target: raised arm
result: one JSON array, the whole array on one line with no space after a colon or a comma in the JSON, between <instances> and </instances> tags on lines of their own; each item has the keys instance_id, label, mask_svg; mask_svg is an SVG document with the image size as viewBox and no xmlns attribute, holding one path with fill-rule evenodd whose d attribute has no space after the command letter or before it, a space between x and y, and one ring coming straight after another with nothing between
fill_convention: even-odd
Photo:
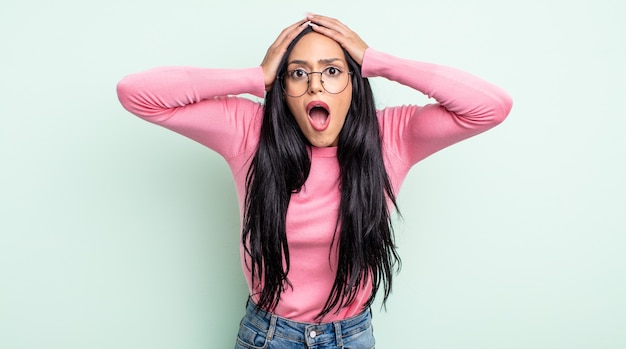
<instances>
[{"instance_id":1,"label":"raised arm","mask_svg":"<svg viewBox=\"0 0 626 349\"><path fill-rule=\"evenodd\" d=\"M506 92L493 84L460 70L440 65L403 59L379 52L369 48L365 54L361 73L368 77L384 77L417 90L435 99L437 103L424 106L407 106L387 109L382 111L381 122L385 124L383 128L384 136L391 140L400 156L412 164L445 147L490 129L503 121L512 107L512 100Z\"/></svg>"},{"instance_id":2,"label":"raised arm","mask_svg":"<svg viewBox=\"0 0 626 349\"><path fill-rule=\"evenodd\" d=\"M130 75L122 79L117 86L118 97L122 105L130 112L146 120L177 132L213 149L225 157L233 156L245 147L246 131L250 129L254 118L259 115L261 105L244 98L233 98L229 96L247 93L262 97L264 93L264 77L261 67L242 69L212 69L185 67L164 67Z\"/></svg>"},{"instance_id":3,"label":"raised arm","mask_svg":"<svg viewBox=\"0 0 626 349\"><path fill-rule=\"evenodd\" d=\"M256 145L263 109L262 105L243 98L233 98L232 96L246 93L262 97L275 81L277 67L287 47L294 37L309 24L303 19L284 29L268 50L264 59L259 67L244 69L212 69L185 67L169 67L159 68L127 76L118 83L117 90L120 103L130 112L146 120L178 132L211 148L227 158L234 156Z\"/></svg>"},{"instance_id":4,"label":"raised arm","mask_svg":"<svg viewBox=\"0 0 626 349\"><path fill-rule=\"evenodd\" d=\"M413 164L433 153L452 144L485 131L503 121L510 111L512 104L511 98L505 91L477 77L459 70L444 66L403 59L379 52L371 48L353 31L337 19L313 14L307 16L314 30L335 40L362 66L362 77L383 77L415 89L435 99L438 103L425 106L406 106L381 110L380 121L384 142L409 164Z\"/></svg>"}]
</instances>

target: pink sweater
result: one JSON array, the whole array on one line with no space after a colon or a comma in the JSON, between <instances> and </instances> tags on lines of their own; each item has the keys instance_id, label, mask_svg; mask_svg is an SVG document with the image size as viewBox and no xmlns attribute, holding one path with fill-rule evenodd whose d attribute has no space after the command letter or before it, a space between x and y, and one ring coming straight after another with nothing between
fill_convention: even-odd
<instances>
[{"instance_id":1,"label":"pink sweater","mask_svg":"<svg viewBox=\"0 0 626 349\"><path fill-rule=\"evenodd\" d=\"M232 172L242 215L245 193L245 176L257 144L264 105L234 95L246 93L264 97L264 79L261 67L226 70L183 67L167 67L126 76L118 85L118 96L123 106L133 114L186 136L221 154L227 162ZM443 66L401 59L370 49L365 52L361 73L365 77L384 77L415 89L433 98L440 103L421 106L412 105L388 108L378 111L385 163L393 188L397 192L412 165L441 149L487 130L501 122L509 113L512 103L508 94L496 86L464 72ZM313 322L329 295L335 276L336 258L329 259L330 248L335 226L339 201L339 169L336 157L336 147L326 148L313 148L310 174L302 191L292 196L287 215L287 232L291 263L291 268L288 276L293 286L283 293L275 312L280 316L297 321ZM371 293L371 286L361 290L355 302L322 320L329 321L347 318L358 314ZM244 275L251 286L251 273L242 262ZM258 290L250 289L253 296Z\"/></svg>"}]
</instances>

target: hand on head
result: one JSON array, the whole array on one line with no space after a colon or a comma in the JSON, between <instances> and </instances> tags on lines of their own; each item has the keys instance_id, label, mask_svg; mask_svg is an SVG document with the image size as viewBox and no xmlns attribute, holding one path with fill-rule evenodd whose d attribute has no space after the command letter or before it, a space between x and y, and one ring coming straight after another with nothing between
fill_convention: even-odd
<instances>
[{"instance_id":1,"label":"hand on head","mask_svg":"<svg viewBox=\"0 0 626 349\"><path fill-rule=\"evenodd\" d=\"M368 46L358 35L345 25L336 19L314 14L308 14L306 18L295 23L286 28L282 31L274 42L268 49L261 65L265 79L265 90L269 91L276 78L278 67L282 58L286 52L289 45L309 24L315 32L322 34L334 40L342 46L359 65L362 64L363 56Z\"/></svg>"},{"instance_id":2,"label":"hand on head","mask_svg":"<svg viewBox=\"0 0 626 349\"><path fill-rule=\"evenodd\" d=\"M343 23L336 19L314 14L310 14L306 17L311 23L313 30L334 40L340 44L360 66L361 65L365 51L369 46L353 31Z\"/></svg>"},{"instance_id":3,"label":"hand on head","mask_svg":"<svg viewBox=\"0 0 626 349\"><path fill-rule=\"evenodd\" d=\"M282 58L287 50L290 43L296 38L298 34L308 26L308 21L303 19L289 26L282 31L274 42L268 49L264 58L261 64L265 79L265 90L269 91L276 78L278 67Z\"/></svg>"}]
</instances>

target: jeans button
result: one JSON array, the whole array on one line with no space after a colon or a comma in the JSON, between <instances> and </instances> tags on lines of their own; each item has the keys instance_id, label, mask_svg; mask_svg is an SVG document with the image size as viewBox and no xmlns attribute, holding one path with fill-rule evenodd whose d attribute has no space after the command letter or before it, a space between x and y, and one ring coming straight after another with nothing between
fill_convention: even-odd
<instances>
[{"instance_id":1,"label":"jeans button","mask_svg":"<svg viewBox=\"0 0 626 349\"><path fill-rule=\"evenodd\" d=\"M309 335L311 338L315 338L317 334L316 331L311 331L309 334Z\"/></svg>"}]
</instances>

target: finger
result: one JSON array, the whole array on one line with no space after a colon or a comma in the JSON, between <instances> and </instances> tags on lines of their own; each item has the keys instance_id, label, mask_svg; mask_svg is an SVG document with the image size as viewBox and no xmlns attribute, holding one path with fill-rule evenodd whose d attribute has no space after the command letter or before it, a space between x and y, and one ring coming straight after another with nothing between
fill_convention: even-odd
<instances>
[{"instance_id":1,"label":"finger","mask_svg":"<svg viewBox=\"0 0 626 349\"><path fill-rule=\"evenodd\" d=\"M285 42L290 43L306 26L307 20L303 19L289 26L282 31L277 38L272 46L279 46L284 45Z\"/></svg>"},{"instance_id":2,"label":"finger","mask_svg":"<svg viewBox=\"0 0 626 349\"><path fill-rule=\"evenodd\" d=\"M361 41L357 34L344 24L336 19L318 15L310 15L306 17L311 21L311 25L315 31L327 36L338 42L343 46L350 45L350 42L357 41Z\"/></svg>"},{"instance_id":3,"label":"finger","mask_svg":"<svg viewBox=\"0 0 626 349\"><path fill-rule=\"evenodd\" d=\"M320 15L312 14L307 15L307 19L315 24L321 25L322 26L336 31L343 34L347 32L351 32L350 28L337 19Z\"/></svg>"},{"instance_id":4,"label":"finger","mask_svg":"<svg viewBox=\"0 0 626 349\"><path fill-rule=\"evenodd\" d=\"M347 49L351 46L356 44L357 45L362 41L358 35L354 32L348 29L344 29L335 27L328 27L318 24L311 22L311 26L315 31L328 37L336 41L342 46Z\"/></svg>"},{"instance_id":5,"label":"finger","mask_svg":"<svg viewBox=\"0 0 626 349\"><path fill-rule=\"evenodd\" d=\"M315 31L332 39L339 43L350 55L358 64L362 64L363 55L368 46L355 32L339 21L335 19L323 16L315 15L308 15L307 19L311 20L311 26Z\"/></svg>"},{"instance_id":6,"label":"finger","mask_svg":"<svg viewBox=\"0 0 626 349\"><path fill-rule=\"evenodd\" d=\"M275 79L279 63L286 51L288 46L295 38L299 34L308 26L308 20L301 20L283 29L274 42L268 49L264 58L261 64L265 77L265 84L266 90L270 89Z\"/></svg>"},{"instance_id":7,"label":"finger","mask_svg":"<svg viewBox=\"0 0 626 349\"><path fill-rule=\"evenodd\" d=\"M341 44L343 40L342 40L345 36L344 34L334 29L324 26L323 25L311 22L310 26L317 32L333 39Z\"/></svg>"},{"instance_id":8,"label":"finger","mask_svg":"<svg viewBox=\"0 0 626 349\"><path fill-rule=\"evenodd\" d=\"M264 63L272 61L279 58L276 56L281 56L286 50L289 44L307 25L308 21L304 20L301 20L297 22L284 29L281 32L272 44L267 50L266 55L264 59Z\"/></svg>"}]
</instances>

